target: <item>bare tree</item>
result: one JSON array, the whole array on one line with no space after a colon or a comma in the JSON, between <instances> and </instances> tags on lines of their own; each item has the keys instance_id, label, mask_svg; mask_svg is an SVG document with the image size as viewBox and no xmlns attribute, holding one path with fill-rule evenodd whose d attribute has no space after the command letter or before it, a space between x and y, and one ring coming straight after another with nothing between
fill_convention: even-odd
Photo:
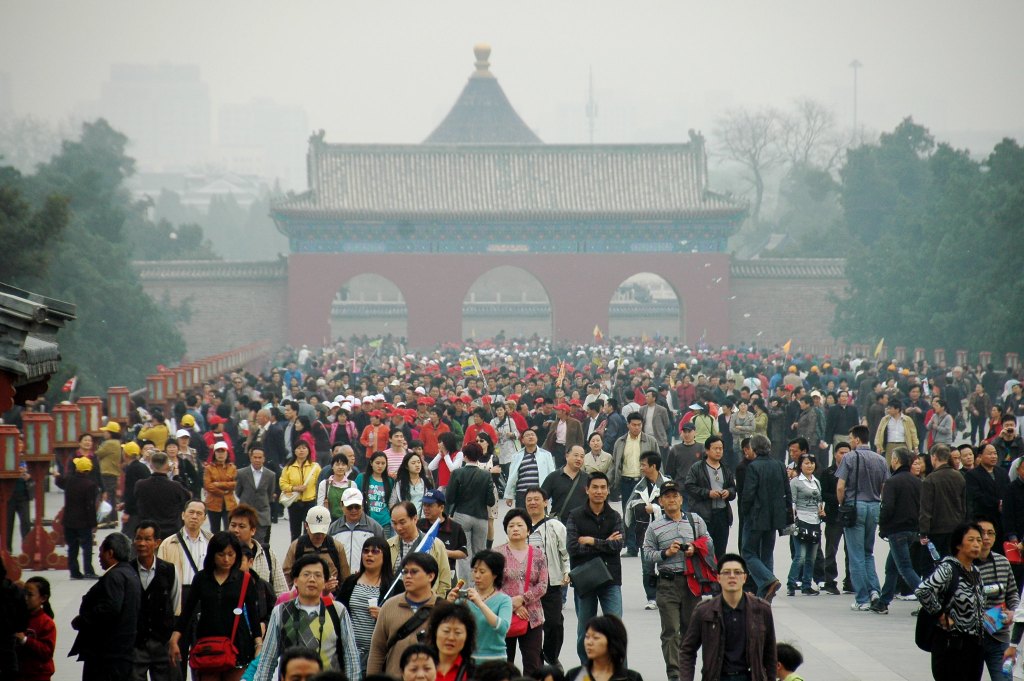
<instances>
[{"instance_id":1,"label":"bare tree","mask_svg":"<svg viewBox=\"0 0 1024 681\"><path fill-rule=\"evenodd\" d=\"M742 108L730 110L716 121L715 134L723 156L742 165L747 171L747 179L752 186L755 196L751 211L751 220L758 224L765 191L765 175L783 160L779 145L782 118L778 110L768 107L753 111Z\"/></svg>"},{"instance_id":2,"label":"bare tree","mask_svg":"<svg viewBox=\"0 0 1024 681\"><path fill-rule=\"evenodd\" d=\"M795 99L792 110L781 117L780 126L780 150L791 167L811 167L830 172L836 167L845 146L836 127L836 118L834 110L819 102L808 98Z\"/></svg>"}]
</instances>

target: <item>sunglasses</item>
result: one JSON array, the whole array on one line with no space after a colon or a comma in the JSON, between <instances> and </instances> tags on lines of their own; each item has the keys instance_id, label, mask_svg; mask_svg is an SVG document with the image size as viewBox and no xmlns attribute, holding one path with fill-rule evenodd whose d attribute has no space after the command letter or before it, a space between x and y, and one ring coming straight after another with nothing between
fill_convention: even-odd
<instances>
[{"instance_id":1,"label":"sunglasses","mask_svg":"<svg viewBox=\"0 0 1024 681\"><path fill-rule=\"evenodd\" d=\"M375 547L363 547L362 552L364 554L378 554L382 553L382 549L374 546Z\"/></svg>"}]
</instances>

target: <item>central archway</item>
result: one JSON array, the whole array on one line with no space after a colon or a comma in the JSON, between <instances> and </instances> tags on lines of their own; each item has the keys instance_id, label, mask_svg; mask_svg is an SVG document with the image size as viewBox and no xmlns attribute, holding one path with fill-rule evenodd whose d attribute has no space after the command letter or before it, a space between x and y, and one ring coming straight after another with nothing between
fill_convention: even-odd
<instances>
[{"instance_id":1,"label":"central archway","mask_svg":"<svg viewBox=\"0 0 1024 681\"><path fill-rule=\"evenodd\" d=\"M329 321L332 340L347 339L354 335L360 336L364 335L375 336L390 334L397 337L407 337L408 313L406 303L400 289L393 281L376 274L363 274L351 278L341 286L332 302Z\"/></svg>"},{"instance_id":2,"label":"central archway","mask_svg":"<svg viewBox=\"0 0 1024 681\"><path fill-rule=\"evenodd\" d=\"M613 337L636 338L640 337L678 339L685 338L685 332L682 302L674 288L661 276L646 271L629 277L619 285L612 297L609 306L609 335Z\"/></svg>"},{"instance_id":3,"label":"central archway","mask_svg":"<svg viewBox=\"0 0 1024 681\"><path fill-rule=\"evenodd\" d=\"M541 282L530 272L514 266L498 266L479 276L468 289L463 301L462 314L462 335L463 339L476 338L492 338L502 336L506 338L521 338L536 335L546 338L552 338L553 318L550 297Z\"/></svg>"}]
</instances>

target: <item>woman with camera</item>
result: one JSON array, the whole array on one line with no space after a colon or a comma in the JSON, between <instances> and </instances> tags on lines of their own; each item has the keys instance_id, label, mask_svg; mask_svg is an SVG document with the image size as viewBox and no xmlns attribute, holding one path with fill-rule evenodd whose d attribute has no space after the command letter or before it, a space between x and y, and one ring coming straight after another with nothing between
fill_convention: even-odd
<instances>
[{"instance_id":1,"label":"woman with camera","mask_svg":"<svg viewBox=\"0 0 1024 681\"><path fill-rule=\"evenodd\" d=\"M787 581L787 596L795 596L798 579L801 584L801 594L815 596L820 594L813 586L814 582L813 577L814 564L821 537L821 522L825 515L824 501L820 482L814 474L817 468L816 458L813 454L805 453L800 455L798 462L799 474L790 481L797 531L793 538L794 542L794 553Z\"/></svg>"},{"instance_id":2,"label":"woman with camera","mask_svg":"<svg viewBox=\"0 0 1024 681\"><path fill-rule=\"evenodd\" d=\"M474 617L476 624L476 646L472 656L476 664L490 660L507 660L506 638L513 612L512 598L501 591L505 567L505 559L502 554L485 548L472 557L471 566L474 587L466 588L462 579L447 595L447 601L465 603Z\"/></svg>"}]
</instances>

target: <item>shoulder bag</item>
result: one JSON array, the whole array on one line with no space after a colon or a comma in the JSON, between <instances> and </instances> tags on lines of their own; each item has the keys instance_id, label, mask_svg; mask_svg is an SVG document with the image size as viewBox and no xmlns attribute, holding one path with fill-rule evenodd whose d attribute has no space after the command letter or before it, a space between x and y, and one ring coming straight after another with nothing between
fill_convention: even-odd
<instances>
[{"instance_id":1,"label":"shoulder bag","mask_svg":"<svg viewBox=\"0 0 1024 681\"><path fill-rule=\"evenodd\" d=\"M300 499L301 493L295 491L286 493L280 495L278 501L283 507L288 508L296 501ZM311 464L309 473L306 476L303 482L304 487L310 484L313 472L313 468Z\"/></svg>"},{"instance_id":2,"label":"shoulder bag","mask_svg":"<svg viewBox=\"0 0 1024 681\"><path fill-rule=\"evenodd\" d=\"M569 573L570 580L578 596L582 598L589 596L599 589L615 581L602 558L598 556L571 569Z\"/></svg>"},{"instance_id":3,"label":"shoulder bag","mask_svg":"<svg viewBox=\"0 0 1024 681\"><path fill-rule=\"evenodd\" d=\"M847 528L854 527L857 519L857 511L855 501L846 501L853 498L850 490L846 490L844 497L844 502L839 508L837 514L837 518L840 525ZM855 466L855 480L859 481L859 475L860 455L856 454L857 458ZM852 491L855 495L857 487L855 485Z\"/></svg>"},{"instance_id":4,"label":"shoulder bag","mask_svg":"<svg viewBox=\"0 0 1024 681\"><path fill-rule=\"evenodd\" d=\"M517 638L527 633L529 629L529 618L524 618L513 612L506 638ZM530 586L530 581L533 558L533 547L529 546L527 555L523 591L524 597Z\"/></svg>"},{"instance_id":5,"label":"shoulder bag","mask_svg":"<svg viewBox=\"0 0 1024 681\"><path fill-rule=\"evenodd\" d=\"M925 608L921 608L917 616L917 621L915 625L915 643L921 651L931 652L936 634L942 629L939 620L941 615L948 612L953 602L960 578L959 567L953 566L953 576L947 598L943 604L942 609L937 613L930 613Z\"/></svg>"},{"instance_id":6,"label":"shoulder bag","mask_svg":"<svg viewBox=\"0 0 1024 681\"><path fill-rule=\"evenodd\" d=\"M236 669L239 652L234 642L245 602L245 598L250 579L250 575L248 571L244 574L238 605L234 611L235 616L230 637L218 636L201 637L192 648L189 654L189 666L199 674L212 673L224 673Z\"/></svg>"}]
</instances>

